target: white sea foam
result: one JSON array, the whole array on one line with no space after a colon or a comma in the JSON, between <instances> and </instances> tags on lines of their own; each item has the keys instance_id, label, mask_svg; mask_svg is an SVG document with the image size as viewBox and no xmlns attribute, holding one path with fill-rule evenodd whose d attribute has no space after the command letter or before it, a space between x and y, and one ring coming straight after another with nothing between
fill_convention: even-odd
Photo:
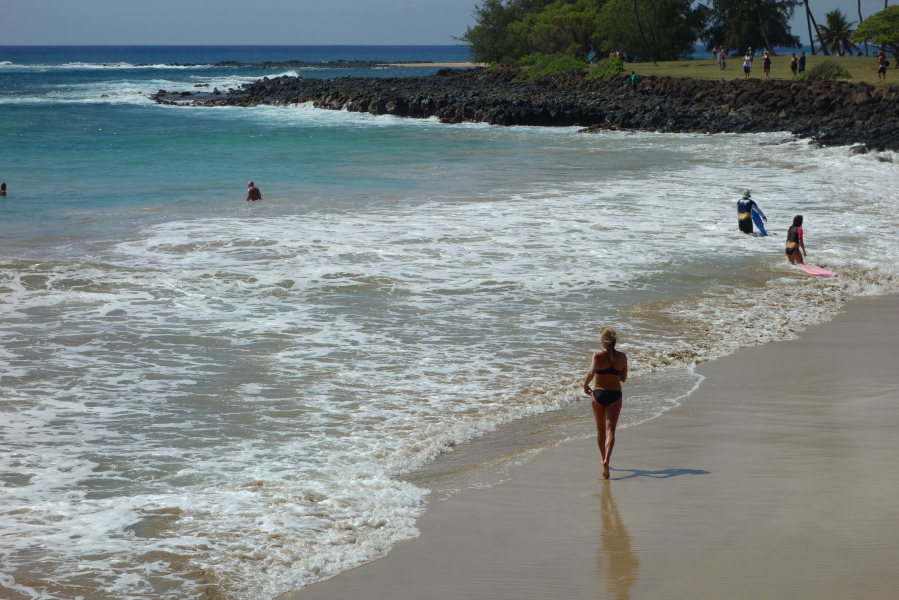
<instances>
[{"instance_id":1,"label":"white sea foam","mask_svg":"<svg viewBox=\"0 0 899 600\"><path fill-rule=\"evenodd\" d=\"M808 324L829 318L849 296L899 290L899 254L893 193L899 182L897 165L838 149L817 150L780 134L753 136L689 136L613 133L587 137L569 129L494 128L479 124L450 129L433 121L407 121L398 127L424 135L471 136L463 151L446 152L441 172L425 159L412 167L445 179L433 197L370 203L368 197L312 206L270 197L242 214L176 216L131 232L123 241L98 246L58 240L51 260L4 260L0 266L4 419L0 432L9 453L0 455L3 537L0 570L48 580L44 598L64 597L62 586L80 582L102 586L119 598L188 598L200 595L205 571L232 598L265 598L361 563L413 534L428 492L394 477L428 463L442 452L510 421L563 408L573 402L600 324L614 323L632 360L635 382L660 377L629 400L628 424L659 416L698 383L690 365L748 345L791 336ZM395 133L398 119L299 107L230 109L235 119ZM785 228L796 213L805 213L809 258L839 271L835 279L813 279L786 264L782 250ZM526 171L479 169L484 140L541 149ZM735 198L748 186L768 215L771 238L747 237L735 232ZM453 167L477 183L454 179Z\"/></svg>"},{"instance_id":2,"label":"white sea foam","mask_svg":"<svg viewBox=\"0 0 899 600\"><path fill-rule=\"evenodd\" d=\"M61 71L84 70L108 70L157 69L188 70L212 68L216 65L147 64L137 64L125 62L105 63L81 62L73 62L58 64L30 64L14 63L10 61L1 61L0 66L11 71L19 70L24 71Z\"/></svg>"}]
</instances>

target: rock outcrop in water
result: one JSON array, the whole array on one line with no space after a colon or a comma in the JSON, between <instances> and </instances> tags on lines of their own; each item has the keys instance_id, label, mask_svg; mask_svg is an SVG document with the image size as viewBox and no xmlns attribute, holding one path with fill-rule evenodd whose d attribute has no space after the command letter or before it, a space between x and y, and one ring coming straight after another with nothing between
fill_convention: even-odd
<instances>
[{"instance_id":1,"label":"rock outcrop in water","mask_svg":"<svg viewBox=\"0 0 899 600\"><path fill-rule=\"evenodd\" d=\"M664 132L719 133L749 133L785 131L823 143L837 145L864 144L865 148L899 151L899 86L877 87L861 82L836 81L812 82L749 79L711 80L649 76L641 78L637 91L631 90L629 76L623 75L589 82L578 72L543 78L531 84L513 81L519 73L514 69L439 70L435 75L418 77L313 79L297 77L265 78L217 96L201 92L160 92L151 97L162 104L217 106L287 105L310 102L322 109L355 111L418 118L436 117L445 123L480 122L501 125L560 126L582 126L588 131L607 129L633 129Z\"/></svg>"}]
</instances>

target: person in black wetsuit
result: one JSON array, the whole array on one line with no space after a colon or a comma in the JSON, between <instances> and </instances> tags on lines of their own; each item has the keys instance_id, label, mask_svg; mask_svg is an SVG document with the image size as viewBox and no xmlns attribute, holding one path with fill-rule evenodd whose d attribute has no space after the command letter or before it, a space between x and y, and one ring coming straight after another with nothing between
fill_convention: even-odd
<instances>
[{"instance_id":1,"label":"person in black wetsuit","mask_svg":"<svg viewBox=\"0 0 899 600\"><path fill-rule=\"evenodd\" d=\"M622 397L621 384L626 381L628 372L627 355L616 350L617 334L613 328L605 327L600 332L600 338L604 351L593 353L591 366L583 385L584 393L593 398L592 404L597 430L597 442L601 454L602 474L606 480L610 477L609 467L611 454L615 441L615 433L622 406ZM589 386L593 382L593 389Z\"/></svg>"},{"instance_id":2,"label":"person in black wetsuit","mask_svg":"<svg viewBox=\"0 0 899 600\"><path fill-rule=\"evenodd\" d=\"M751 216L751 212L753 208L759 213L763 220L767 223L767 218L755 201L751 199L750 189L743 192L742 198L737 202L738 222L738 226L740 231L747 234L752 234L754 230L753 223Z\"/></svg>"}]
</instances>

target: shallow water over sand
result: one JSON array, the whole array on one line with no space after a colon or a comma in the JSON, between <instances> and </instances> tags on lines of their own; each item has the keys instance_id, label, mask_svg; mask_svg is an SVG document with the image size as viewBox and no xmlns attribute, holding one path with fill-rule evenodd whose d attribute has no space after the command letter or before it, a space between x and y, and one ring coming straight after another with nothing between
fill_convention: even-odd
<instances>
[{"instance_id":1,"label":"shallow water over sand","mask_svg":"<svg viewBox=\"0 0 899 600\"><path fill-rule=\"evenodd\" d=\"M228 598L267 598L374 557L412 534L429 492L501 479L503 464L570 435L588 435L593 422L577 392L600 324L614 325L632 362L625 426L655 417L680 400L698 383L692 363L792 333L836 313L846 297L896 290L898 259L894 194L899 172L892 155L852 155L844 148L817 150L783 135L685 136L633 133L579 134L576 130L458 126L298 107L238 109L180 109L156 106L145 96L173 82L148 69L146 77L116 68L48 69L43 89L0 96L10 133L0 155L10 195L0 201L0 359L4 420L0 427L4 541L0 545L0 583L11 597L67 598L104 592L121 599L194 597L209 585ZM805 213L809 258L841 273L832 280L813 279L786 265L781 246L786 228L795 213ZM743 236L736 231L735 200L747 186L769 216L770 238ZM475 438L479 447L459 460L428 467L436 456ZM243 202L247 179L261 186L263 202ZM220 85L205 71L178 70L178 77Z\"/></svg>"}]
</instances>

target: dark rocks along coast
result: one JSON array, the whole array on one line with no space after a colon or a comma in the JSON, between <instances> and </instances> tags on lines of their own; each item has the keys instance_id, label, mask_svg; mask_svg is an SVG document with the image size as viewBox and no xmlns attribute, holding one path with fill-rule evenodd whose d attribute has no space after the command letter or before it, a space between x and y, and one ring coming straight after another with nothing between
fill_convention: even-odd
<instances>
[{"instance_id":1,"label":"dark rocks along coast","mask_svg":"<svg viewBox=\"0 0 899 600\"><path fill-rule=\"evenodd\" d=\"M152 96L157 103L198 106L232 106L287 105L310 102L317 108L364 112L414 118L436 117L445 123L482 122L498 125L557 126L582 126L587 132L608 129L695 133L753 133L783 131L827 145L854 145L859 150L899 150L899 86L873 86L862 82L838 81L800 82L752 79L712 80L649 76L641 77L636 91L631 89L629 75L619 75L606 79L584 80L584 73L571 72L526 83L513 81L520 75L516 69L476 69L463 70L443 69L431 76L379 78L346 77L327 80L297 77L266 78L225 92L170 92L162 90Z\"/></svg>"}]
</instances>

